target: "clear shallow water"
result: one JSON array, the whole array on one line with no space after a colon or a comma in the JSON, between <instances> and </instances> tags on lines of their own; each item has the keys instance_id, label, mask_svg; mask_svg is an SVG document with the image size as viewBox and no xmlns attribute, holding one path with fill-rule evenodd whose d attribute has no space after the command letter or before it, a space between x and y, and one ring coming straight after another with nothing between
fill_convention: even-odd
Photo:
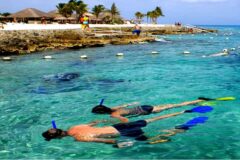
<instances>
[{"instance_id":1,"label":"clear shallow water","mask_svg":"<svg viewBox=\"0 0 240 160\"><path fill-rule=\"evenodd\" d=\"M240 56L202 58L202 56L219 52L226 48L236 48L236 53L240 53L240 27L232 26L213 26L221 31L217 34L161 36L170 42L158 42L149 44L137 45L109 46L98 48L83 49L76 51L60 51L44 53L54 56L54 60L43 60L41 54L16 57L16 61L8 62L0 62L0 157L4 159L17 159L21 158L32 159L40 158L63 159L108 159L112 158L121 159L164 159L169 158L173 159L216 158L240 158L240 141L239 137L240 125L240 117L239 100L233 101L217 101L212 112L201 116L208 116L209 120L204 124L193 128L185 133L179 134L171 138L171 142L153 145L139 143L130 148L118 149L106 144L76 142L71 138L66 138L49 142L43 140L41 133L52 126L50 121L54 118L59 128L66 129L73 125L89 122L93 120L108 118L107 116L91 115L91 108L99 102L101 98L105 98L105 105L112 106L137 101L143 104L150 104L155 105L159 104L176 103L195 99L200 96L215 97L234 96L239 99L240 77ZM157 135L160 130L167 129L184 123L200 114L192 113L152 123L144 129L149 136ZM68 72L80 72L80 77L69 82L58 83L53 81L47 82L43 80L43 76ZM159 114L130 118L134 120L151 117L191 108L192 106L165 111ZM81 54L87 54L90 58L84 62L78 59ZM40 88L44 88L47 92L42 95L34 92ZM122 52L126 55L122 58L114 57L117 52ZM186 49L192 53L187 56L180 54ZM151 51L160 51L159 55L152 55Z\"/></svg>"}]
</instances>

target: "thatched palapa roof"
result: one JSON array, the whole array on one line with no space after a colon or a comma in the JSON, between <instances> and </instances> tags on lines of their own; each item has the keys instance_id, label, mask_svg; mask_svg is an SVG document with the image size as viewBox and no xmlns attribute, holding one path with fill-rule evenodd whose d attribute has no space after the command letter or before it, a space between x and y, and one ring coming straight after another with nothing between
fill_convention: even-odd
<instances>
[{"instance_id":1,"label":"thatched palapa roof","mask_svg":"<svg viewBox=\"0 0 240 160\"><path fill-rule=\"evenodd\" d=\"M112 16L111 12L107 11L103 11L105 12L101 12L99 15L99 18L102 19L106 17L112 17ZM124 19L119 15L118 15L113 16L117 19Z\"/></svg>"},{"instance_id":2,"label":"thatched palapa roof","mask_svg":"<svg viewBox=\"0 0 240 160\"><path fill-rule=\"evenodd\" d=\"M37 18L46 17L50 17L52 16L48 16L50 15L42 11L32 8L28 8L26 9L25 9L10 15L7 17L11 17L15 18L13 17L20 18Z\"/></svg>"},{"instance_id":3,"label":"thatched palapa roof","mask_svg":"<svg viewBox=\"0 0 240 160\"><path fill-rule=\"evenodd\" d=\"M82 15L84 16L92 17L95 16L91 13L87 12Z\"/></svg>"},{"instance_id":4,"label":"thatched palapa roof","mask_svg":"<svg viewBox=\"0 0 240 160\"><path fill-rule=\"evenodd\" d=\"M58 17L62 17L62 15L57 11L59 10L53 10L47 13L47 14L52 17L54 18Z\"/></svg>"},{"instance_id":5,"label":"thatched palapa roof","mask_svg":"<svg viewBox=\"0 0 240 160\"><path fill-rule=\"evenodd\" d=\"M72 16L67 18L68 17L65 17L58 12L58 10L55 10L48 12L48 15L53 18L55 19L53 20L76 20L77 15L76 14L72 14Z\"/></svg>"}]
</instances>

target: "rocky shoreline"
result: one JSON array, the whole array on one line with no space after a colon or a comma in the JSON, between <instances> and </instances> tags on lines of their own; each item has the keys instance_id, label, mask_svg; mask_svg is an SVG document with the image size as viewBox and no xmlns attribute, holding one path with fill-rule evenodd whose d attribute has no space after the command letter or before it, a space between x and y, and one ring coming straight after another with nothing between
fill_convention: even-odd
<instances>
[{"instance_id":1,"label":"rocky shoreline","mask_svg":"<svg viewBox=\"0 0 240 160\"><path fill-rule=\"evenodd\" d=\"M78 49L88 47L101 47L107 44L119 45L122 44L130 44L142 42L151 42L155 41L155 37L151 35L162 34L183 34L202 33L197 30L192 29L190 33L186 28L181 27L177 27L173 28L144 28L141 36L131 35L132 28L121 28L121 32L118 28L111 28L111 30L108 28L92 28L92 32L84 32L80 29L64 30L20 30L8 31L4 30L0 31L0 56L13 55L18 55L44 51L48 50L59 49ZM211 32L208 30L202 30L202 32Z\"/></svg>"}]
</instances>

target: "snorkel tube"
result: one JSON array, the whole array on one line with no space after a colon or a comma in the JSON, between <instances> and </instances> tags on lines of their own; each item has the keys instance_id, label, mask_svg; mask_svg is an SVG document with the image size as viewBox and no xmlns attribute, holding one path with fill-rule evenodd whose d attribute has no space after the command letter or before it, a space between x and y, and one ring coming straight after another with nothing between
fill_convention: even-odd
<instances>
[{"instance_id":1,"label":"snorkel tube","mask_svg":"<svg viewBox=\"0 0 240 160\"><path fill-rule=\"evenodd\" d=\"M54 120L52 120L52 126L54 129L58 129L57 128L56 124Z\"/></svg>"},{"instance_id":2,"label":"snorkel tube","mask_svg":"<svg viewBox=\"0 0 240 160\"><path fill-rule=\"evenodd\" d=\"M104 101L104 99L101 99L100 103L98 104L101 105L102 105Z\"/></svg>"}]
</instances>

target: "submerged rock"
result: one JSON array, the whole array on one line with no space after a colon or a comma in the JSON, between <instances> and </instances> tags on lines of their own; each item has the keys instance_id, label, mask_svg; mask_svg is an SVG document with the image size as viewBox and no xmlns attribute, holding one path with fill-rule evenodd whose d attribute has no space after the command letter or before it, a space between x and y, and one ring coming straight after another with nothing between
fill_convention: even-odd
<instances>
[{"instance_id":1,"label":"submerged rock","mask_svg":"<svg viewBox=\"0 0 240 160\"><path fill-rule=\"evenodd\" d=\"M42 78L46 81L70 81L70 80L78 78L80 75L79 73L58 73L60 74L52 75L47 75Z\"/></svg>"}]
</instances>

